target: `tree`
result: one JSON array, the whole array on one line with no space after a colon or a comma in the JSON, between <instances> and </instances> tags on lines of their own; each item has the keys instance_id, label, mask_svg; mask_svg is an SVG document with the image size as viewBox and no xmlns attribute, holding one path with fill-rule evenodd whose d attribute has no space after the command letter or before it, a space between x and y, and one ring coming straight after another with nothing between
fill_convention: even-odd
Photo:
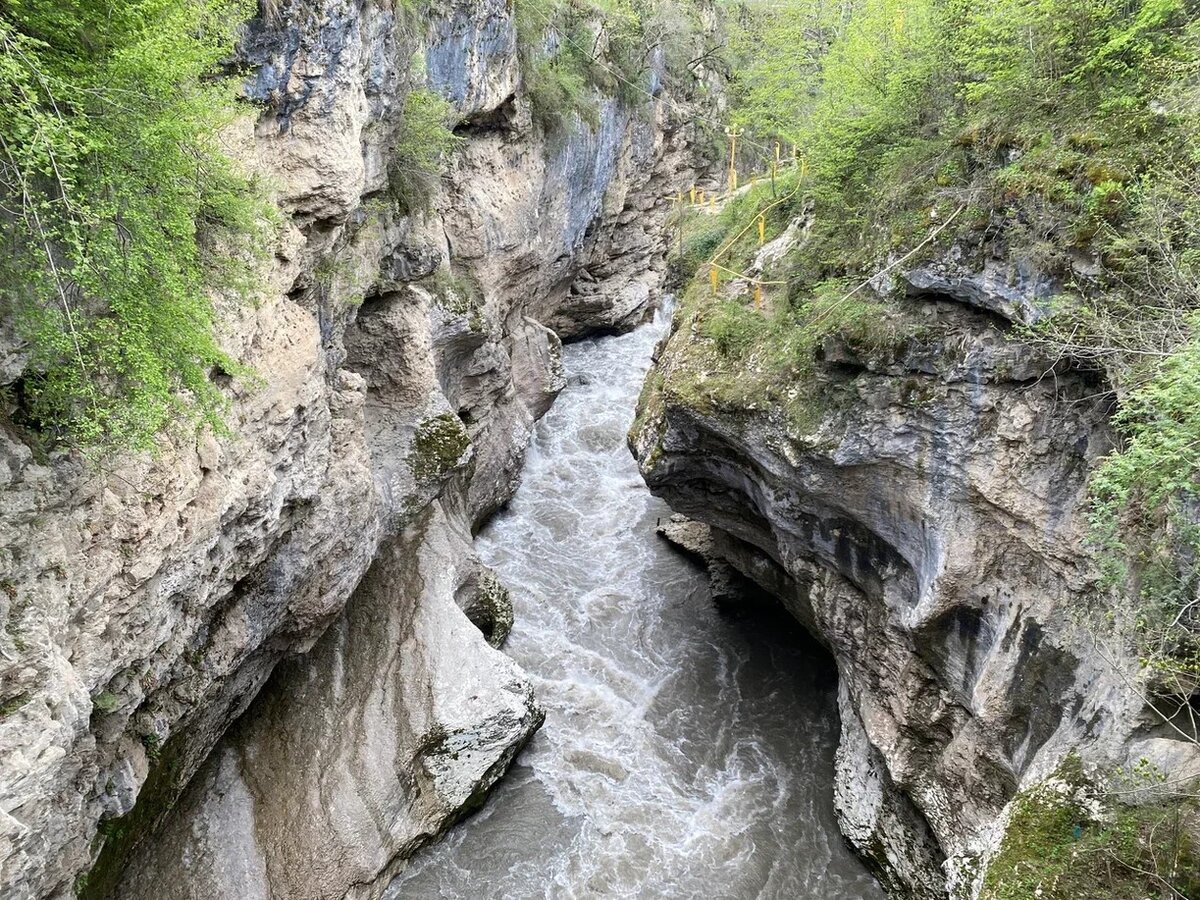
<instances>
[{"instance_id":1,"label":"tree","mask_svg":"<svg viewBox=\"0 0 1200 900\"><path fill-rule=\"evenodd\" d=\"M219 426L224 397L211 375L237 369L213 339L212 292L237 290L248 270L228 250L259 230L264 209L248 182L219 149L218 134L234 113L232 84L218 76L219 65L231 52L239 24L255 11L250 0L8 0L0 10L0 310L15 318L32 354L16 398L25 423L75 443L147 447L169 422L201 420Z\"/></svg>"}]
</instances>

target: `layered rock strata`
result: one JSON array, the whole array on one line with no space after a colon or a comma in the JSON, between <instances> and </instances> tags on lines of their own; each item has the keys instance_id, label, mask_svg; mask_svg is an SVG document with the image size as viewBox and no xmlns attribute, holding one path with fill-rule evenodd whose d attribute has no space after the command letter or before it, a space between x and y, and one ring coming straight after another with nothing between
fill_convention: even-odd
<instances>
[{"instance_id":1,"label":"layered rock strata","mask_svg":"<svg viewBox=\"0 0 1200 900\"><path fill-rule=\"evenodd\" d=\"M1085 542L1085 481L1096 460L1111 447L1109 398L1098 376L1053 359L1013 335L1012 322L1030 321L1044 305L1046 285L993 253L985 270L948 257L878 287L891 303L889 339L873 344L834 335L819 349L813 374L790 389L791 404L724 401L712 388L720 363L700 324L705 305L685 307L659 352L630 441L648 485L682 514L712 526L708 552L766 588L831 649L839 667L842 735L837 768L836 801L842 828L896 897L971 897L1002 832L1005 808L1017 791L1051 774L1069 750L1107 768L1147 759L1173 771L1195 749L1156 730L1137 687L1137 661L1103 615ZM749 367L740 377L753 386L756 375Z\"/></svg>"},{"instance_id":2,"label":"layered rock strata","mask_svg":"<svg viewBox=\"0 0 1200 900\"><path fill-rule=\"evenodd\" d=\"M44 452L8 425L0 429L0 894L17 899L86 895L356 897L377 893L396 861L478 801L541 718L522 674L490 647L472 620L499 641L506 626L502 589L470 554L470 531L510 496L530 430L562 386L560 339L629 327L647 315L663 269L664 196L686 179L692 163L688 135L665 103L601 101L598 124L551 137L534 125L525 94L510 3L456 0L420 16L377 0L284 0L248 26L241 51L249 114L224 137L231 150L271 186L283 220L257 303L222 307L223 344L259 377L231 382L230 436L167 437L156 455L87 461L74 452ZM446 176L430 185L427 210L407 210L394 195L397 137L408 92L428 87L453 103L462 142ZM198 770L203 772L184 802L195 826L168 825L161 841L146 843ZM21 347L5 344L5 380L19 378ZM200 769L223 735L253 702L258 706Z\"/></svg>"}]
</instances>

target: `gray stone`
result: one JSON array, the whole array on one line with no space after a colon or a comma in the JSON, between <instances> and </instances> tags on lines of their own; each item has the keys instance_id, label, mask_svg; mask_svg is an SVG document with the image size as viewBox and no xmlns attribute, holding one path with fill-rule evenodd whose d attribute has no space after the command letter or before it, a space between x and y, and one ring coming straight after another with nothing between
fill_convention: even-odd
<instances>
[{"instance_id":1,"label":"gray stone","mask_svg":"<svg viewBox=\"0 0 1200 900\"><path fill-rule=\"evenodd\" d=\"M364 649L380 670L359 669L360 687L394 691L436 685L429 698L399 697L367 723L331 694L338 656L329 644L355 635L353 618L385 594L363 576L389 559L402 571L466 534L510 496L533 425L562 387L559 338L632 327L654 304L664 268L666 195L692 180L692 147L661 104L639 116L606 102L600 126L556 145L534 128L520 85L508 2L454 0L398 28L403 6L354 0L280 0L271 19L250 24L241 50L255 112L231 124L221 141L272 188L284 222L256 304L219 304L222 344L261 377L231 386L230 436L165 437L158 456L119 456L95 465L70 452L42 455L0 426L0 847L0 893L13 900L68 896L107 844L87 892L115 894L122 860L136 855L138 880L169 870L176 896L205 896L201 870L218 886L244 880L248 897L280 878L278 851L317 865L328 837L339 835L347 854L309 871L322 896L364 895L405 855L476 801L534 726L524 687L453 602L459 582L449 577L405 592L396 611L437 644ZM387 196L387 172L406 91L425 84L445 93L471 127L427 214L401 219ZM348 789L366 768L330 729L338 720L368 725L404 787L372 784L360 811L396 824L379 832L333 808L328 831L284 827L295 808L264 803L274 761L329 751L332 768L299 767L286 787L296 797L318 798L321 778ZM436 273L451 270L483 287L474 315L439 306ZM171 818L161 842L144 843L215 747L218 752L184 802L196 814L194 834ZM269 681L268 695L248 719L271 715L278 742L247 727L219 742ZM479 702L460 699L441 652L467 664ZM0 334L5 382L24 364L19 344ZM430 457L429 429L447 437ZM328 708L287 701L292 691ZM398 664L407 673L399 688L389 673ZM410 537L427 520L423 542Z\"/></svg>"},{"instance_id":2,"label":"gray stone","mask_svg":"<svg viewBox=\"0 0 1200 900\"><path fill-rule=\"evenodd\" d=\"M921 291L895 303L921 327L903 346L875 353L831 338L806 392L821 396L810 421L799 425L770 403L736 411L688 401L698 393L685 355L695 330L678 326L660 353L631 442L649 487L684 515L710 525L714 551L777 597L833 652L841 678L842 737L835 792L842 827L896 897L968 897L978 890L978 864L997 844L997 829L1015 792L1048 776L1069 750L1098 765L1124 765L1147 747L1132 742L1148 720L1138 686L1138 663L1122 633L1094 612L1096 573L1086 547L1085 480L1098 459L1110 449L1109 406L1095 375L1044 359L1036 349L1014 340L994 314L1028 319L1034 314L990 273L954 280L954 260L905 278ZM1196 746L1174 741L1170 749L1148 748L1181 772L1195 765Z\"/></svg>"}]
</instances>

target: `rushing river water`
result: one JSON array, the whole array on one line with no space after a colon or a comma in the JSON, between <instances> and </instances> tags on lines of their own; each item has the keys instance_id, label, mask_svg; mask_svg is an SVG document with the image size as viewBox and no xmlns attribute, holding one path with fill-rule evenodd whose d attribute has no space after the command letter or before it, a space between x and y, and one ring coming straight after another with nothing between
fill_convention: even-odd
<instances>
[{"instance_id":1,"label":"rushing river water","mask_svg":"<svg viewBox=\"0 0 1200 900\"><path fill-rule=\"evenodd\" d=\"M670 511L648 493L624 442L641 382L662 322L625 336L575 344L565 351L570 384L540 425L517 495L477 540L480 553L512 590L517 621L505 649L531 676L548 717L544 726L480 812L420 856L388 890L388 900L403 898L787 898L791 900L876 900L883 895L837 833L831 795L837 725L833 665L809 637L784 616L730 617L712 606L704 575L654 534L656 520Z\"/></svg>"}]
</instances>

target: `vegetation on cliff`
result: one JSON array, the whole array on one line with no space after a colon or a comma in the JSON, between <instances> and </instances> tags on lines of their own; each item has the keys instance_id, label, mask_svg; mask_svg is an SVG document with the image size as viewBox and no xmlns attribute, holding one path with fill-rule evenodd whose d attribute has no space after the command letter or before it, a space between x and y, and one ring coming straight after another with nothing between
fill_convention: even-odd
<instances>
[{"instance_id":1,"label":"vegetation on cliff","mask_svg":"<svg viewBox=\"0 0 1200 900\"><path fill-rule=\"evenodd\" d=\"M454 108L447 100L429 89L419 88L409 92L406 97L400 127L389 168L389 191L402 213L424 210L429 206L438 178L444 169L448 158L462 143L462 139L452 131Z\"/></svg>"},{"instance_id":2,"label":"vegetation on cliff","mask_svg":"<svg viewBox=\"0 0 1200 900\"><path fill-rule=\"evenodd\" d=\"M761 402L778 403L820 388L804 381L816 348L833 333L868 352L887 352L898 336L914 334L899 305L887 302L887 274L954 251L968 268L995 252L1058 285L1056 297L1038 298L1018 330L1070 364L1102 370L1114 391L1121 444L1092 477L1093 531L1111 586L1139 595L1138 616L1147 657L1178 692L1188 693L1199 670L1193 566L1198 534L1191 522L1200 465L1200 228L1200 196L1194 187L1199 123L1200 24L1189 0L1004 0L984 5L957 0L868 0L836 5L803 1L787 4L730 3L733 122L744 130L737 161L742 173L770 171L777 144L786 166L794 151L807 173L788 168L770 191L760 181L716 219L687 213L684 276L722 247L726 280L749 266L757 247L753 230L726 247L721 243L761 211L767 238L798 222L803 232L793 251L760 274L768 301L762 313L751 302L753 282L744 281L741 301L706 302L707 284L693 285L691 295L705 305L702 330L732 369L750 369ZM819 398L808 396L798 410L802 418Z\"/></svg>"},{"instance_id":3,"label":"vegetation on cliff","mask_svg":"<svg viewBox=\"0 0 1200 900\"><path fill-rule=\"evenodd\" d=\"M1023 900L1034 897L1044 900L1072 900L1083 897L1103 897L1112 900L1141 900L1154 896L1200 897L1200 858L1191 836L1197 825L1194 803L1179 804L1171 796L1133 806L1116 803L1085 774L1078 756L1069 755L1052 777L1021 793L1014 802L1003 841L986 874L979 900ZM1153 792L1163 776L1140 772L1142 792ZM1132 794L1128 782L1117 785L1117 794Z\"/></svg>"},{"instance_id":4,"label":"vegetation on cliff","mask_svg":"<svg viewBox=\"0 0 1200 900\"><path fill-rule=\"evenodd\" d=\"M95 0L14 0L0 9L0 310L29 342L31 357L15 397L32 427L87 443L108 442L144 448L169 421L198 419L219 425L224 399L213 376L237 370L213 338L212 292L237 292L246 275L246 263L227 251L227 241L259 230L263 211L253 187L220 150L217 136L232 114L230 84L212 76L232 48L236 26L254 11L248 0L141 0L117 4Z\"/></svg>"},{"instance_id":5,"label":"vegetation on cliff","mask_svg":"<svg viewBox=\"0 0 1200 900\"><path fill-rule=\"evenodd\" d=\"M996 259L1053 287L1053 296L1031 291L1009 332L1067 367L1097 373L1111 387L1119 445L1091 475L1092 533L1106 577L1099 606L1133 627L1152 676L1148 698L1162 715L1164 733L1195 740L1194 698L1200 678L1200 605L1196 598L1196 495L1200 464L1200 196L1196 189L1200 7L1183 0L1002 0L987 4L942 0L867 0L835 5L800 0L787 4L730 3L733 122L742 131L736 163L742 186L716 209L685 201L677 218L683 244L674 266L685 287L679 322L696 336L648 391L643 415L653 415L662 395L736 415L752 409L785 419L796 441L835 440L838 403L862 403L844 377L814 378L821 355L876 370L896 363L899 351L938 343L895 275L926 262L978 272ZM994 864L985 896L1195 896L1193 854L1178 869L1155 860L1166 823L1195 832L1194 812L1176 797L1135 811L1115 804L1099 819L1069 824L1034 796L1018 804L1003 853ZM760 246L790 230L787 255L761 254ZM913 408L927 402L914 378Z\"/></svg>"},{"instance_id":6,"label":"vegetation on cliff","mask_svg":"<svg viewBox=\"0 0 1200 900\"><path fill-rule=\"evenodd\" d=\"M164 428L182 423L222 429L228 377L242 371L217 341L214 301L243 299L254 291L255 256L269 250L272 212L257 185L223 152L219 135L238 112L238 81L228 70L241 26L260 9L252 0L13 0L0 8L0 312L7 322L5 343L21 345L20 378L5 387L0 410L34 440L129 449L151 449ZM528 99L542 128L555 134L596 123L602 98L617 96L631 109L639 109L705 53L698 0L515 0L513 7ZM403 216L426 208L447 159L459 142L452 130L454 108L446 99L419 87L407 94L389 167L390 198ZM422 0L405 0L402 20L426 16L431 7Z\"/></svg>"},{"instance_id":7,"label":"vegetation on cliff","mask_svg":"<svg viewBox=\"0 0 1200 900\"><path fill-rule=\"evenodd\" d=\"M570 131L577 121L597 126L600 97L616 97L631 109L645 109L648 100L670 86L681 97L703 88L704 82L696 77L698 67L713 49L703 25L703 0L514 0L515 17L526 85L535 119L551 134Z\"/></svg>"}]
</instances>

